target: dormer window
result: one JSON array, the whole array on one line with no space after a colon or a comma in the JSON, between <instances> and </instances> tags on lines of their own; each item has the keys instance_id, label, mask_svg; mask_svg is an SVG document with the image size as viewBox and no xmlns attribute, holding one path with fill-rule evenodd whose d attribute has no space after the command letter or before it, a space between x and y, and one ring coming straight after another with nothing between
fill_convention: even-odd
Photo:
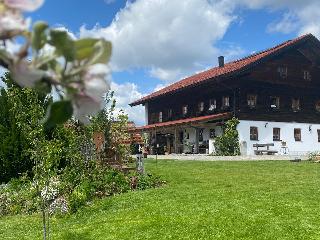
<instances>
[{"instance_id":1,"label":"dormer window","mask_svg":"<svg viewBox=\"0 0 320 240\"><path fill-rule=\"evenodd\" d=\"M217 104L216 99L210 99L209 102L209 109L207 110L212 111L216 110L217 106Z\"/></svg>"},{"instance_id":2,"label":"dormer window","mask_svg":"<svg viewBox=\"0 0 320 240\"><path fill-rule=\"evenodd\" d=\"M311 81L311 75L309 71L304 70L303 73L304 80L309 81Z\"/></svg>"},{"instance_id":3,"label":"dormer window","mask_svg":"<svg viewBox=\"0 0 320 240\"><path fill-rule=\"evenodd\" d=\"M188 105L185 105L182 107L182 111L183 115L187 115L188 111Z\"/></svg>"},{"instance_id":4,"label":"dormer window","mask_svg":"<svg viewBox=\"0 0 320 240\"><path fill-rule=\"evenodd\" d=\"M204 110L204 102L199 102L198 107L199 112L203 112Z\"/></svg>"},{"instance_id":5,"label":"dormer window","mask_svg":"<svg viewBox=\"0 0 320 240\"><path fill-rule=\"evenodd\" d=\"M224 108L228 108L230 105L230 100L229 96L224 96L222 99L222 107Z\"/></svg>"},{"instance_id":6,"label":"dormer window","mask_svg":"<svg viewBox=\"0 0 320 240\"><path fill-rule=\"evenodd\" d=\"M286 78L287 76L287 67L283 66L277 68L279 69L277 70L281 78Z\"/></svg>"},{"instance_id":7,"label":"dormer window","mask_svg":"<svg viewBox=\"0 0 320 240\"><path fill-rule=\"evenodd\" d=\"M163 113L161 112L159 112L159 122L162 122L163 120Z\"/></svg>"},{"instance_id":8,"label":"dormer window","mask_svg":"<svg viewBox=\"0 0 320 240\"><path fill-rule=\"evenodd\" d=\"M293 98L292 101L292 110L295 112L300 111L300 99L298 98Z\"/></svg>"},{"instance_id":9,"label":"dormer window","mask_svg":"<svg viewBox=\"0 0 320 240\"><path fill-rule=\"evenodd\" d=\"M279 109L280 107L280 98L278 97L271 97L270 101L271 103L270 107L273 109Z\"/></svg>"},{"instance_id":10,"label":"dormer window","mask_svg":"<svg viewBox=\"0 0 320 240\"><path fill-rule=\"evenodd\" d=\"M255 108L257 104L257 95L254 95L251 94L247 95L247 103L250 108Z\"/></svg>"}]
</instances>

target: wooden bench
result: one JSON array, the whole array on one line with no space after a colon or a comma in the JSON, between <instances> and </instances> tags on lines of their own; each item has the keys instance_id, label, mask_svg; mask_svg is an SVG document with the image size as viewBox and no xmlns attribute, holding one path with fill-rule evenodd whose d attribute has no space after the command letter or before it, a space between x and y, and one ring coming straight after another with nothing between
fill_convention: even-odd
<instances>
[{"instance_id":1,"label":"wooden bench","mask_svg":"<svg viewBox=\"0 0 320 240\"><path fill-rule=\"evenodd\" d=\"M272 146L274 146L274 143L269 143L265 144L253 144L253 148L254 147L257 149L253 152L257 155L261 155L265 154L269 155L273 155L279 152L277 151L268 149ZM267 148L265 149L258 149L260 148Z\"/></svg>"}]
</instances>

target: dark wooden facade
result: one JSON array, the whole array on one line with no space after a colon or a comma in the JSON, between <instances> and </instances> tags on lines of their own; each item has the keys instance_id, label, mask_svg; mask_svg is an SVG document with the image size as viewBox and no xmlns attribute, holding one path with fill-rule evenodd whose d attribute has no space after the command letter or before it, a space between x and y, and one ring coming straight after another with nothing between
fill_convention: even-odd
<instances>
[{"instance_id":1,"label":"dark wooden facade","mask_svg":"<svg viewBox=\"0 0 320 240\"><path fill-rule=\"evenodd\" d=\"M147 102L148 106L148 125L159 122L159 113L162 112L162 122L163 122L224 112L232 112L241 120L251 120L310 123L320 123L320 109L316 109L317 102L320 101L320 42L314 38L310 38L309 40L295 46L268 58L252 67L235 75L207 81L188 88L158 97ZM248 107L248 95L255 95L258 99L255 107ZM279 97L280 108L272 108L272 97ZM300 110L291 108L293 99L299 99L300 105ZM224 108L221 101L224 96L229 96L229 106ZM212 111L209 110L209 101L216 99L216 109ZM184 116L182 109L184 105L188 105L188 112ZM204 102L204 111L200 112L199 107L200 102ZM286 74L280 74L279 68L286 69Z\"/></svg>"}]
</instances>

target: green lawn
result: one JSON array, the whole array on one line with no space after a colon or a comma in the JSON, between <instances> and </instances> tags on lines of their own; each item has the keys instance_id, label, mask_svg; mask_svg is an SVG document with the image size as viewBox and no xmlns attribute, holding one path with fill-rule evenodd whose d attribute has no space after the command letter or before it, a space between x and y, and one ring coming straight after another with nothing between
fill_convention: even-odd
<instances>
[{"instance_id":1,"label":"green lawn","mask_svg":"<svg viewBox=\"0 0 320 240\"><path fill-rule=\"evenodd\" d=\"M153 161L148 161L146 165L148 171L159 174L169 182L165 187L160 188L128 193L98 201L73 216L52 219L52 239L104 239L200 239L320 239L320 165L307 162L299 163L292 163L285 161L235 162L161 161L157 164ZM0 239L41 239L41 221L38 215L32 216L19 216L0 218Z\"/></svg>"}]
</instances>

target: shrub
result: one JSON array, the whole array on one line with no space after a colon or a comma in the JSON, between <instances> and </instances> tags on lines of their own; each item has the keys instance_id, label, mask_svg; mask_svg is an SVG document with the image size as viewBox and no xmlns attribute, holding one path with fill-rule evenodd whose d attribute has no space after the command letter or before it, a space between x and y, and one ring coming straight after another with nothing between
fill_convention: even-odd
<instances>
[{"instance_id":1,"label":"shrub","mask_svg":"<svg viewBox=\"0 0 320 240\"><path fill-rule=\"evenodd\" d=\"M223 128L223 134L220 136L216 137L214 145L216 150L216 155L225 156L233 156L240 155L239 136L238 137L237 125L239 124L239 120L235 118L232 118L226 122Z\"/></svg>"},{"instance_id":2,"label":"shrub","mask_svg":"<svg viewBox=\"0 0 320 240\"><path fill-rule=\"evenodd\" d=\"M310 152L308 155L308 160L311 161L315 161L319 160L318 157L320 157L320 152L318 151L313 151L315 152Z\"/></svg>"}]
</instances>

